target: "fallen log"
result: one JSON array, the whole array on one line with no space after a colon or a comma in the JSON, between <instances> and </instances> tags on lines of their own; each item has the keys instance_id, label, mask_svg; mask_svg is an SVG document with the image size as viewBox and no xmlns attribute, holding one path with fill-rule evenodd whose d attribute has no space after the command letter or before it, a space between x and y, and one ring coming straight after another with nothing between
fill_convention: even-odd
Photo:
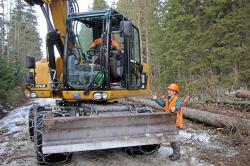
<instances>
[{"instance_id":1,"label":"fallen log","mask_svg":"<svg viewBox=\"0 0 250 166\"><path fill-rule=\"evenodd\" d=\"M219 127L226 127L238 129L250 135L250 120L242 118L234 117L223 115L221 115L205 111L197 110L195 109L183 108L183 114L185 118L193 120L207 124L212 126Z\"/></svg>"},{"instance_id":2,"label":"fallen log","mask_svg":"<svg viewBox=\"0 0 250 166\"><path fill-rule=\"evenodd\" d=\"M241 98L250 98L250 91L244 90L237 90L236 93L236 97Z\"/></svg>"},{"instance_id":3,"label":"fallen log","mask_svg":"<svg viewBox=\"0 0 250 166\"><path fill-rule=\"evenodd\" d=\"M204 124L210 125L216 127L222 127L239 129L245 133L248 133L246 134L250 135L250 120L242 118L228 116L226 115L221 115L205 111L203 111L195 109L185 108L184 106L183 110L183 114L184 118L185 118L199 122L206 123ZM155 109L162 110L164 110L164 108L157 105L154 101L145 99L140 99L132 98L131 100L135 102L138 102L146 105Z\"/></svg>"},{"instance_id":4,"label":"fallen log","mask_svg":"<svg viewBox=\"0 0 250 166\"><path fill-rule=\"evenodd\" d=\"M222 104L233 108L239 111L245 111L243 112L250 111L250 101L242 101L226 100L216 100L218 101L211 100L207 100L206 103L211 103Z\"/></svg>"},{"instance_id":5,"label":"fallen log","mask_svg":"<svg viewBox=\"0 0 250 166\"><path fill-rule=\"evenodd\" d=\"M211 100L207 100L206 103L213 103L224 104L239 105L250 105L250 101L241 101L227 100L219 100L215 101Z\"/></svg>"}]
</instances>

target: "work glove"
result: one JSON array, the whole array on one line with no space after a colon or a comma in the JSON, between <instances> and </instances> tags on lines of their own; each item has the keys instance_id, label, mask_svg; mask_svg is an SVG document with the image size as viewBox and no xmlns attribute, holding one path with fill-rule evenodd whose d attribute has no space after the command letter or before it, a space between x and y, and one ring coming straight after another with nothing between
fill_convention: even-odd
<instances>
[{"instance_id":1,"label":"work glove","mask_svg":"<svg viewBox=\"0 0 250 166\"><path fill-rule=\"evenodd\" d=\"M157 95L156 92L153 96L152 94L152 99L155 100L159 97Z\"/></svg>"},{"instance_id":2,"label":"work glove","mask_svg":"<svg viewBox=\"0 0 250 166\"><path fill-rule=\"evenodd\" d=\"M171 107L170 110L172 113L175 112L175 107Z\"/></svg>"}]
</instances>

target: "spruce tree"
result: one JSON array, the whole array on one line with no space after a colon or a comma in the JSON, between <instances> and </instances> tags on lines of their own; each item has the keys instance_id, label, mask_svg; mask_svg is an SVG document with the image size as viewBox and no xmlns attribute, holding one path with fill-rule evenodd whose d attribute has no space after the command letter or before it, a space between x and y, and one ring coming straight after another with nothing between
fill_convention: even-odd
<instances>
[{"instance_id":1,"label":"spruce tree","mask_svg":"<svg viewBox=\"0 0 250 166\"><path fill-rule=\"evenodd\" d=\"M116 9L131 20L139 29L140 33L140 39L141 51L142 61L150 65L154 74L158 73L158 64L151 58L157 53L158 41L160 36L159 31L160 33L159 25L158 23L156 14L157 6L159 6L159 1L157 0L139 0L135 1L127 0L119 0L117 4L117 8ZM152 84L157 85L157 82L152 82ZM155 79L151 81L155 81L157 79Z\"/></svg>"},{"instance_id":2,"label":"spruce tree","mask_svg":"<svg viewBox=\"0 0 250 166\"><path fill-rule=\"evenodd\" d=\"M218 89L238 88L244 86L249 86L249 76L247 79L246 74L249 74L249 67L246 63L249 58L248 50L249 38L249 15L250 10L248 1L229 1L225 0L219 1L201 1L193 0L183 1L170 0L163 2L158 13L162 36L161 50L155 58L161 58L163 62L161 67L162 73L162 82L176 82L180 83L184 90L188 93L203 94L207 94L211 97L216 97Z\"/></svg>"},{"instance_id":3,"label":"spruce tree","mask_svg":"<svg viewBox=\"0 0 250 166\"><path fill-rule=\"evenodd\" d=\"M94 0L92 8L92 10L100 10L108 8L107 2L104 0Z\"/></svg>"},{"instance_id":4,"label":"spruce tree","mask_svg":"<svg viewBox=\"0 0 250 166\"><path fill-rule=\"evenodd\" d=\"M30 6L26 5L23 1L19 0L16 0L15 5L15 6L12 11L10 17L9 25L8 42L8 49L10 57L13 62L19 63L23 66L25 66L25 59L26 55L32 55L38 58L39 60L41 57L41 40L39 36L39 34L36 27L37 27L37 22L35 12Z\"/></svg>"},{"instance_id":5,"label":"spruce tree","mask_svg":"<svg viewBox=\"0 0 250 166\"><path fill-rule=\"evenodd\" d=\"M25 5L23 1L17 0L13 4L15 5L11 10L10 16L10 20L6 20L8 25L6 30L7 34L7 42L4 42L4 47L8 49L6 49L0 53L0 88L0 103L10 104L14 104L18 101L24 99L24 89L25 85L24 74L26 69L25 64L26 55L32 55L40 59L41 55L41 48L40 50L41 40L39 34L36 27L37 23L35 12L30 6ZM6 35L2 33L1 35Z\"/></svg>"}]
</instances>

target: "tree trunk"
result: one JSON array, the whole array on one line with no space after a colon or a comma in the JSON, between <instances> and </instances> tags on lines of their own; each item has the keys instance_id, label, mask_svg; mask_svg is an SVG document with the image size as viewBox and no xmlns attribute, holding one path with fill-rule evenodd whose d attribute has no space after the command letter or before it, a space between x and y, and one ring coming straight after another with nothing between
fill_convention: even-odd
<instances>
[{"instance_id":1,"label":"tree trunk","mask_svg":"<svg viewBox=\"0 0 250 166\"><path fill-rule=\"evenodd\" d=\"M193 120L207 124L212 126L219 127L226 127L239 129L248 134L249 136L250 134L250 120L241 118L234 117L223 115L221 115L205 111L197 110L195 109L183 108L183 114L185 118Z\"/></svg>"},{"instance_id":2,"label":"tree trunk","mask_svg":"<svg viewBox=\"0 0 250 166\"><path fill-rule=\"evenodd\" d=\"M205 111L197 110L195 109L183 108L183 116L188 119L200 122L216 127L228 127L234 129L239 129L245 133L247 133L249 136L250 134L250 120L245 119L241 118L234 117L223 115L221 115ZM155 109L162 110L164 110L164 108L157 105L154 101L146 99L142 99L132 98L131 100L135 102L138 102L146 105Z\"/></svg>"},{"instance_id":3,"label":"tree trunk","mask_svg":"<svg viewBox=\"0 0 250 166\"><path fill-rule=\"evenodd\" d=\"M232 109L236 109L236 110L245 112L250 111L250 101L242 101L226 100L219 100L215 101L211 100L207 100L206 103L214 103L221 104L234 108Z\"/></svg>"},{"instance_id":4,"label":"tree trunk","mask_svg":"<svg viewBox=\"0 0 250 166\"><path fill-rule=\"evenodd\" d=\"M250 98L250 91L244 90L237 90L236 93L236 97L243 98Z\"/></svg>"}]
</instances>

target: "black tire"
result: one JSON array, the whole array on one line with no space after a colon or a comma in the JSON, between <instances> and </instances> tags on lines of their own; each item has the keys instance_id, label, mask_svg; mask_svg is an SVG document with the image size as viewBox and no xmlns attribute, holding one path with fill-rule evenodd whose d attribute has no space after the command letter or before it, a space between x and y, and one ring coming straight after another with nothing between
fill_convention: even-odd
<instances>
[{"instance_id":1,"label":"black tire","mask_svg":"<svg viewBox=\"0 0 250 166\"><path fill-rule=\"evenodd\" d=\"M158 151L160 147L160 144L153 144L151 145L145 145L139 146L129 147L125 148L125 152L126 152L130 155L149 155L154 153ZM152 113L152 111L146 108L145 109L141 108L143 109L137 109L137 113Z\"/></svg>"},{"instance_id":2,"label":"black tire","mask_svg":"<svg viewBox=\"0 0 250 166\"><path fill-rule=\"evenodd\" d=\"M70 162L72 157L72 153L65 153L47 154L43 154L42 151L42 141L43 125L43 121L44 115L48 112L44 111L43 111L36 113L35 123L34 138L36 157L39 164L59 164L67 162ZM65 116L63 113L55 112L54 115L56 117L60 117Z\"/></svg>"},{"instance_id":3,"label":"black tire","mask_svg":"<svg viewBox=\"0 0 250 166\"><path fill-rule=\"evenodd\" d=\"M34 140L34 120L35 112L35 108L31 108L29 111L28 117L29 123L28 121L29 125L29 136L31 141L33 142Z\"/></svg>"},{"instance_id":4,"label":"black tire","mask_svg":"<svg viewBox=\"0 0 250 166\"><path fill-rule=\"evenodd\" d=\"M158 151L160 147L160 144L151 144L153 145L149 145L139 146L139 154L147 155L152 154Z\"/></svg>"},{"instance_id":5,"label":"black tire","mask_svg":"<svg viewBox=\"0 0 250 166\"><path fill-rule=\"evenodd\" d=\"M125 152L128 154L133 156L134 155L149 155L154 153L158 151L160 147L160 144L154 144L150 145L146 145L140 146L129 147L125 148Z\"/></svg>"}]
</instances>

